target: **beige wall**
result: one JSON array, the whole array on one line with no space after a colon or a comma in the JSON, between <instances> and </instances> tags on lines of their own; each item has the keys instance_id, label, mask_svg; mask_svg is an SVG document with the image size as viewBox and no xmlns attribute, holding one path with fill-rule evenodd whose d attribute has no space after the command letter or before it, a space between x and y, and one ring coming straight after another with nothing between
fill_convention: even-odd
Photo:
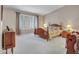
<instances>
[{"instance_id":1,"label":"beige wall","mask_svg":"<svg viewBox=\"0 0 79 59\"><path fill-rule=\"evenodd\" d=\"M16 27L16 12L13 11L5 8L3 10L3 28L4 30L6 25L7 26L8 24L9 27L14 29L15 31Z\"/></svg>"},{"instance_id":2,"label":"beige wall","mask_svg":"<svg viewBox=\"0 0 79 59\"><path fill-rule=\"evenodd\" d=\"M7 27L7 25L15 30L16 30L16 12L9 9L4 8L3 11L4 9L3 14L3 28L4 30L6 25ZM39 27L43 27L44 21L44 16L41 16L40 14L39 19Z\"/></svg>"},{"instance_id":3,"label":"beige wall","mask_svg":"<svg viewBox=\"0 0 79 59\"><path fill-rule=\"evenodd\" d=\"M1 4L0 6L0 21L1 19Z\"/></svg>"},{"instance_id":4,"label":"beige wall","mask_svg":"<svg viewBox=\"0 0 79 59\"><path fill-rule=\"evenodd\" d=\"M1 47L2 49L2 42L1 44L2 41L1 36L2 38L1 29L1 23L0 26L0 53L2 53L1 49L2 51ZM0 20L1 20L1 4L0 6ZM0 21L0 22L1 22L1 21Z\"/></svg>"},{"instance_id":5,"label":"beige wall","mask_svg":"<svg viewBox=\"0 0 79 59\"><path fill-rule=\"evenodd\" d=\"M45 16L45 23L49 23L53 24L54 23L61 24L62 23L65 28L67 25L67 24L71 24L72 25L74 29L79 29L79 6L66 6L62 8L50 13L49 14Z\"/></svg>"},{"instance_id":6,"label":"beige wall","mask_svg":"<svg viewBox=\"0 0 79 59\"><path fill-rule=\"evenodd\" d=\"M9 9L4 8L3 15L3 28L4 30L6 25L7 27L7 25L15 30L16 30L16 12ZM40 14L39 19L39 27L43 27L44 21L44 16L41 16Z\"/></svg>"},{"instance_id":7,"label":"beige wall","mask_svg":"<svg viewBox=\"0 0 79 59\"><path fill-rule=\"evenodd\" d=\"M39 27L43 27L44 23L44 16L39 16Z\"/></svg>"},{"instance_id":8,"label":"beige wall","mask_svg":"<svg viewBox=\"0 0 79 59\"><path fill-rule=\"evenodd\" d=\"M2 38L2 30L1 30L2 27L4 30L5 26L7 26L7 25L15 30L16 27L15 25L16 25L16 12L13 11L5 8L5 7L3 11L3 21L2 21L2 26L1 26L1 23L0 23L0 53L2 53L2 39L1 38ZM1 6L0 6L0 20L1 20ZM1 21L0 22L1 22Z\"/></svg>"}]
</instances>

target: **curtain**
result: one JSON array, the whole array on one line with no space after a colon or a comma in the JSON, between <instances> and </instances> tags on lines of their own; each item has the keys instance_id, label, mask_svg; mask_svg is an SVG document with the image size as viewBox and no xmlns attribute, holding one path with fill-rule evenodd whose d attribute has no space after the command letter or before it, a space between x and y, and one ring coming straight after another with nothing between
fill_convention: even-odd
<instances>
[{"instance_id":1,"label":"curtain","mask_svg":"<svg viewBox=\"0 0 79 59\"><path fill-rule=\"evenodd\" d=\"M19 17L20 13L18 12L16 12L16 33L19 34L20 34L19 25Z\"/></svg>"},{"instance_id":2,"label":"curtain","mask_svg":"<svg viewBox=\"0 0 79 59\"><path fill-rule=\"evenodd\" d=\"M20 14L19 17L19 28L22 34L22 32L28 32L33 31L36 27L37 29L37 16L28 15Z\"/></svg>"}]
</instances>

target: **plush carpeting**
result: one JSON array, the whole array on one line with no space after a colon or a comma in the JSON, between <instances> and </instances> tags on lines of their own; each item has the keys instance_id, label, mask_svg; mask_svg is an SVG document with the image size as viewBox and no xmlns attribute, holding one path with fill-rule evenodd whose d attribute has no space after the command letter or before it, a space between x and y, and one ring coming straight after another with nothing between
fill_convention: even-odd
<instances>
[{"instance_id":1,"label":"plush carpeting","mask_svg":"<svg viewBox=\"0 0 79 59\"><path fill-rule=\"evenodd\" d=\"M39 37L34 35L31 33L30 34L20 35L15 38L17 38L16 41L16 48L14 49L14 53L19 54L62 54L66 53L65 44L65 39L60 37L54 38L50 41L48 42L45 40Z\"/></svg>"},{"instance_id":2,"label":"plush carpeting","mask_svg":"<svg viewBox=\"0 0 79 59\"><path fill-rule=\"evenodd\" d=\"M16 47L14 49L14 54L65 54L66 53L65 44L65 39L60 37L52 38L53 39L47 42L46 40L34 35L35 34L29 33L29 34L17 35L16 38ZM9 48L8 51L9 55L11 52ZM5 50L3 50L2 53L5 54Z\"/></svg>"}]
</instances>

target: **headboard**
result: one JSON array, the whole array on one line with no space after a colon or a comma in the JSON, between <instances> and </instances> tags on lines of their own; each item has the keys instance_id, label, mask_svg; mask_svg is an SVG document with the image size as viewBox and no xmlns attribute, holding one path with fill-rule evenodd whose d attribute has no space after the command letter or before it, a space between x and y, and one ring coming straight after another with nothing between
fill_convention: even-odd
<instances>
[{"instance_id":1,"label":"headboard","mask_svg":"<svg viewBox=\"0 0 79 59\"><path fill-rule=\"evenodd\" d=\"M58 24L49 24L49 25L47 29L47 30L49 34L49 39L52 39L54 37L60 36L60 35L62 31L62 26Z\"/></svg>"},{"instance_id":2,"label":"headboard","mask_svg":"<svg viewBox=\"0 0 79 59\"><path fill-rule=\"evenodd\" d=\"M62 25L56 24L50 24L49 23L48 30L54 29L52 28L62 30Z\"/></svg>"}]
</instances>

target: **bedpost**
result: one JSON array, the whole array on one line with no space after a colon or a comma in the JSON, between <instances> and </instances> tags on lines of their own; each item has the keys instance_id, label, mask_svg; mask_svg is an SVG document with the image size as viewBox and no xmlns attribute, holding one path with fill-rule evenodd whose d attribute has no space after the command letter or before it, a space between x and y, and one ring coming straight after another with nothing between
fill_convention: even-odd
<instances>
[{"instance_id":1,"label":"bedpost","mask_svg":"<svg viewBox=\"0 0 79 59\"><path fill-rule=\"evenodd\" d=\"M49 24L47 27L47 37L48 35L47 42L49 39Z\"/></svg>"}]
</instances>

